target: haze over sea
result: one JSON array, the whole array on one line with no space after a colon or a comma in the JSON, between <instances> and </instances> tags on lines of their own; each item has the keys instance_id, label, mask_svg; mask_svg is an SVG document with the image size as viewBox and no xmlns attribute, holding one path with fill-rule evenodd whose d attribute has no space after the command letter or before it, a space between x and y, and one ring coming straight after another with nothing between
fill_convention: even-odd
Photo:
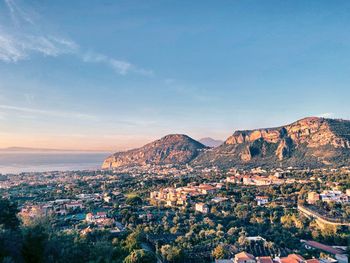
<instances>
[{"instance_id":1,"label":"haze over sea","mask_svg":"<svg viewBox=\"0 0 350 263\"><path fill-rule=\"evenodd\" d=\"M110 153L88 153L84 152L74 153L69 152L59 153L41 153L15 152L6 152L4 153L0 153L0 174L7 174L12 173L16 174L24 172L34 172L57 171L80 170L91 170L100 168L103 161Z\"/></svg>"}]
</instances>

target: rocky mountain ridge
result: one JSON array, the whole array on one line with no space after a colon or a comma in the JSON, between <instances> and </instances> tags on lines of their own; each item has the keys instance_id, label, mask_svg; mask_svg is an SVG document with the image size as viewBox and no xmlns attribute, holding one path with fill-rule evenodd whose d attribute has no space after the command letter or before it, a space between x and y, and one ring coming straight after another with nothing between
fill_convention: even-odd
<instances>
[{"instance_id":1,"label":"rocky mountain ridge","mask_svg":"<svg viewBox=\"0 0 350 263\"><path fill-rule=\"evenodd\" d=\"M340 161L340 164L350 163L348 157L350 153L350 121L329 119L314 117L309 117L297 121L291 124L275 128L260 129L241 131L237 131L225 141L225 143L214 150L200 156L193 163L203 165L207 162L223 167L240 166L306 166L311 167L332 164Z\"/></svg>"},{"instance_id":2,"label":"rocky mountain ridge","mask_svg":"<svg viewBox=\"0 0 350 263\"><path fill-rule=\"evenodd\" d=\"M221 168L240 167L255 167L259 166L280 167L294 166L299 167L320 167L328 165L350 165L350 121L346 120L319 118L310 116L287 125L274 128L270 128L236 131L219 146L211 149L185 135L169 135L138 149L112 155L103 163L103 168L109 168L132 165L159 164L185 164L189 163L193 166L217 166Z\"/></svg>"},{"instance_id":3,"label":"rocky mountain ridge","mask_svg":"<svg viewBox=\"0 0 350 263\"><path fill-rule=\"evenodd\" d=\"M106 169L124 166L142 165L153 164L157 165L174 164L184 164L188 163L196 157L197 157L201 150L207 149L207 147L186 135L178 134L172 134L150 143L142 147L124 152L118 152L108 157L103 163L102 168Z\"/></svg>"}]
</instances>

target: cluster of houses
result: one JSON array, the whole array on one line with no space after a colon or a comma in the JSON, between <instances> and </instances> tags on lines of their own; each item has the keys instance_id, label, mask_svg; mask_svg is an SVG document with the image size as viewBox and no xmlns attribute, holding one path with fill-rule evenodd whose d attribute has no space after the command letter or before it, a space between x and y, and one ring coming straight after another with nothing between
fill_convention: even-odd
<instances>
[{"instance_id":1,"label":"cluster of houses","mask_svg":"<svg viewBox=\"0 0 350 263\"><path fill-rule=\"evenodd\" d=\"M56 199L56 200L41 204L29 204L21 208L20 215L22 217L27 217L31 218L49 216L54 214L59 215L66 215L70 212L74 211L81 210L84 208L83 202L82 200L60 199Z\"/></svg>"},{"instance_id":2,"label":"cluster of houses","mask_svg":"<svg viewBox=\"0 0 350 263\"><path fill-rule=\"evenodd\" d=\"M191 197L203 195L212 194L222 187L222 184L218 183L212 184L201 184L197 186L193 185L182 187L175 188L173 187L161 189L158 191L154 191L150 193L150 201L154 203L165 203L165 206L171 207L178 206L184 206L188 205Z\"/></svg>"},{"instance_id":3,"label":"cluster of houses","mask_svg":"<svg viewBox=\"0 0 350 263\"><path fill-rule=\"evenodd\" d=\"M86 214L85 221L90 224L94 224L99 227L110 226L112 226L115 222L116 221L112 218L107 217L107 213L105 212L101 212L91 213L91 212Z\"/></svg>"},{"instance_id":4,"label":"cluster of houses","mask_svg":"<svg viewBox=\"0 0 350 263\"><path fill-rule=\"evenodd\" d=\"M313 255L319 255L319 258L306 259L301 255L293 253L286 256L281 257L280 255L272 257L270 256L262 256L256 257L253 255L244 251L236 254L234 254L233 258L227 259L221 259L214 261L217 263L348 263L347 246L331 246L320 243L316 241L310 240L300 240L301 247L309 251L317 252ZM246 238L250 241L262 241L266 244L266 240L260 236Z\"/></svg>"},{"instance_id":5,"label":"cluster of houses","mask_svg":"<svg viewBox=\"0 0 350 263\"><path fill-rule=\"evenodd\" d=\"M325 190L319 194L320 193L314 192L310 192L308 193L307 202L310 204L314 204L318 201L327 202L346 203L350 202L350 189L347 189L345 193L342 192L338 190Z\"/></svg>"},{"instance_id":6,"label":"cluster of houses","mask_svg":"<svg viewBox=\"0 0 350 263\"><path fill-rule=\"evenodd\" d=\"M273 258L269 256L256 257L253 255L249 253L245 252L240 252L233 257L235 258L229 259L217 260L214 262L219 263L320 263L320 261L316 259L313 259L305 260L301 255L297 254L290 254L286 257L277 257Z\"/></svg>"},{"instance_id":7,"label":"cluster of houses","mask_svg":"<svg viewBox=\"0 0 350 263\"><path fill-rule=\"evenodd\" d=\"M194 197L198 197L210 194L213 194L223 187L223 183L209 183L211 184L189 185L184 187L180 187L176 188L174 187L164 188L150 193L150 203L153 205L158 205L163 204L167 207L183 207L187 206L191 204L194 205L194 210L201 213L205 214L209 213L211 206L220 206L223 208L227 208L232 201L225 197L218 196L214 197L206 202L194 202ZM256 196L255 200L257 205L261 206L265 205L269 203L269 196Z\"/></svg>"},{"instance_id":8,"label":"cluster of houses","mask_svg":"<svg viewBox=\"0 0 350 263\"><path fill-rule=\"evenodd\" d=\"M325 252L330 256L328 257L318 259L314 258L310 259L306 259L298 254L290 254L285 257L275 257L273 258L269 256L265 256L257 257L249 253L245 252L241 252L237 254L231 259L219 259L214 262L219 263L338 263L336 262L343 263L349 262L347 256L343 250L324 245L320 243L313 241L306 241L309 242L313 242L312 245L307 249L317 249ZM335 256L335 258L330 257L331 256Z\"/></svg>"},{"instance_id":9,"label":"cluster of houses","mask_svg":"<svg viewBox=\"0 0 350 263\"><path fill-rule=\"evenodd\" d=\"M110 193L106 193L78 194L75 199L56 199L56 200L39 203L26 203L21 209L19 215L23 220L29 222L34 219L50 216L55 216L56 220L74 219L75 220L81 221L85 220L86 223L92 224L98 227L111 226L115 223L113 218L108 218L106 212L90 213L86 207L87 203L91 204L92 202L97 207L108 209L108 204L114 199L122 195L118 192L112 192Z\"/></svg>"},{"instance_id":10,"label":"cluster of houses","mask_svg":"<svg viewBox=\"0 0 350 263\"><path fill-rule=\"evenodd\" d=\"M227 183L231 183L247 185L263 186L274 185L280 185L286 183L290 183L294 182L293 179L281 179L276 176L277 175L272 175L266 176L254 174L245 174L243 175L239 174L235 174L235 175L227 177L226 180Z\"/></svg>"}]
</instances>

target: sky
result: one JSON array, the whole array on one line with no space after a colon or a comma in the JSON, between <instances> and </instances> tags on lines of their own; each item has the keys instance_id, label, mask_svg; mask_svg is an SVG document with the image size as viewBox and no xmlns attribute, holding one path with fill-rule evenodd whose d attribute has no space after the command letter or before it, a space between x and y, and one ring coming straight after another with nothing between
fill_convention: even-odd
<instances>
[{"instance_id":1,"label":"sky","mask_svg":"<svg viewBox=\"0 0 350 263\"><path fill-rule=\"evenodd\" d=\"M223 140L236 130L280 126L308 116L350 119L349 99L350 95L350 1L326 1L320 0L298 1L249 0L211 1L200 0L186 1L155 0L145 1L101 1L81 0L74 1L0 0L0 148L16 146L25 147L91 150L122 150L139 146L168 134L183 133L195 138L210 137Z\"/></svg>"}]
</instances>

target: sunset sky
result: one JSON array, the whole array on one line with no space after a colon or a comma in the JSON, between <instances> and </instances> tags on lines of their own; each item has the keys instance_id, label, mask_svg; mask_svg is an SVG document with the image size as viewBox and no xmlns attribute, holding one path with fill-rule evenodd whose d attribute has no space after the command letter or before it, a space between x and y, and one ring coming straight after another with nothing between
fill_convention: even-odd
<instances>
[{"instance_id":1,"label":"sunset sky","mask_svg":"<svg viewBox=\"0 0 350 263\"><path fill-rule=\"evenodd\" d=\"M138 146L170 133L184 133L196 139L209 136L218 139L225 139L235 130L283 125L307 116L319 116L350 119L350 33L350 1L260 1L196 1L131 1L48 1L0 0L0 148L15 146L46 148L105 150L120 150Z\"/></svg>"}]
</instances>

